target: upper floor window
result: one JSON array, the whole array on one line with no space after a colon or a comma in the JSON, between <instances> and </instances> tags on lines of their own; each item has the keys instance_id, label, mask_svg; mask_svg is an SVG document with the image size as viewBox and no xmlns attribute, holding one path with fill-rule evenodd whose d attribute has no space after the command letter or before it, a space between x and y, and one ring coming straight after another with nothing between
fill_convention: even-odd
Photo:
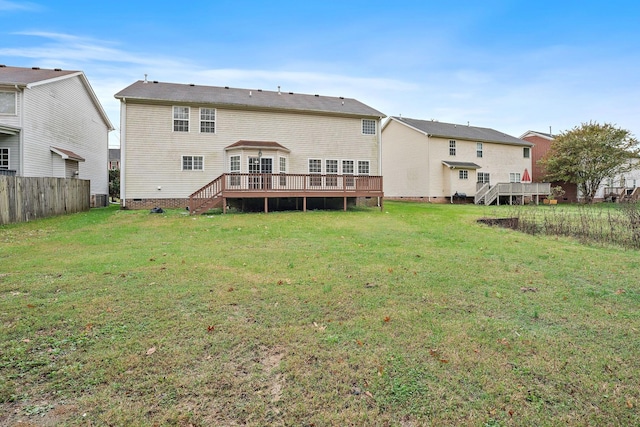
<instances>
[{"instance_id":1,"label":"upper floor window","mask_svg":"<svg viewBox=\"0 0 640 427\"><path fill-rule=\"evenodd\" d=\"M215 133L215 129L216 109L214 108L200 108L200 133Z\"/></svg>"},{"instance_id":2,"label":"upper floor window","mask_svg":"<svg viewBox=\"0 0 640 427\"><path fill-rule=\"evenodd\" d=\"M9 169L9 148L1 148L0 146L0 169Z\"/></svg>"},{"instance_id":3,"label":"upper floor window","mask_svg":"<svg viewBox=\"0 0 640 427\"><path fill-rule=\"evenodd\" d=\"M483 143L478 142L477 144L476 151L478 159L483 157Z\"/></svg>"},{"instance_id":4,"label":"upper floor window","mask_svg":"<svg viewBox=\"0 0 640 427\"><path fill-rule=\"evenodd\" d=\"M468 170L459 170L459 179L463 180L467 180L468 178Z\"/></svg>"},{"instance_id":5,"label":"upper floor window","mask_svg":"<svg viewBox=\"0 0 640 427\"><path fill-rule=\"evenodd\" d=\"M510 179L509 177L511 183L520 183L521 181L521 174L519 173L510 173L509 175Z\"/></svg>"},{"instance_id":6,"label":"upper floor window","mask_svg":"<svg viewBox=\"0 0 640 427\"><path fill-rule=\"evenodd\" d=\"M16 92L0 92L0 114L5 115L16 115Z\"/></svg>"},{"instance_id":7,"label":"upper floor window","mask_svg":"<svg viewBox=\"0 0 640 427\"><path fill-rule=\"evenodd\" d=\"M530 147L524 147L523 150L523 157L526 158L530 158Z\"/></svg>"},{"instance_id":8,"label":"upper floor window","mask_svg":"<svg viewBox=\"0 0 640 427\"><path fill-rule=\"evenodd\" d=\"M176 132L189 132L189 123L190 107L178 106L173 106L173 130Z\"/></svg>"},{"instance_id":9,"label":"upper floor window","mask_svg":"<svg viewBox=\"0 0 640 427\"><path fill-rule=\"evenodd\" d=\"M358 161L358 174L361 175L369 175L370 167L370 162L368 161Z\"/></svg>"},{"instance_id":10,"label":"upper floor window","mask_svg":"<svg viewBox=\"0 0 640 427\"><path fill-rule=\"evenodd\" d=\"M182 156L182 170L203 170L203 156Z\"/></svg>"},{"instance_id":11,"label":"upper floor window","mask_svg":"<svg viewBox=\"0 0 640 427\"><path fill-rule=\"evenodd\" d=\"M367 135L375 135L376 133L376 121L371 119L363 119L362 122L362 134Z\"/></svg>"},{"instance_id":12,"label":"upper floor window","mask_svg":"<svg viewBox=\"0 0 640 427\"><path fill-rule=\"evenodd\" d=\"M451 156L455 156L456 154L456 141L454 140L450 140L449 143L449 155Z\"/></svg>"},{"instance_id":13,"label":"upper floor window","mask_svg":"<svg viewBox=\"0 0 640 427\"><path fill-rule=\"evenodd\" d=\"M309 159L308 169L310 174L317 174L322 173L322 163L321 159Z\"/></svg>"}]
</instances>

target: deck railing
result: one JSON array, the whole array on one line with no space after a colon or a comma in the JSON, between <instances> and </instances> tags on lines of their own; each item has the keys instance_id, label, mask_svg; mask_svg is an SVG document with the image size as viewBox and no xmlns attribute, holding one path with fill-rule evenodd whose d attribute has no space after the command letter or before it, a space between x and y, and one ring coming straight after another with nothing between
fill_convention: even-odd
<instances>
[{"instance_id":1,"label":"deck railing","mask_svg":"<svg viewBox=\"0 0 640 427\"><path fill-rule=\"evenodd\" d=\"M360 197L364 196L383 197L383 181L381 176L357 175L295 174L271 174L225 173L190 195L189 209L194 212L207 208L215 207L226 197Z\"/></svg>"}]
</instances>

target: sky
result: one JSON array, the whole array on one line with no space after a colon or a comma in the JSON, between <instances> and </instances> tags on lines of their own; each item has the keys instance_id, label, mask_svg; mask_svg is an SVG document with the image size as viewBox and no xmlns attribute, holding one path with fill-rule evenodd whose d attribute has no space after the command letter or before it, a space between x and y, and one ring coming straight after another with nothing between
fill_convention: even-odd
<instances>
[{"instance_id":1,"label":"sky","mask_svg":"<svg viewBox=\"0 0 640 427\"><path fill-rule=\"evenodd\" d=\"M411 1L347 0L218 0L179 2L158 1L0 0L0 64L25 67L58 68L84 71L116 130L110 133L110 146L119 147L119 102L113 95L148 74L148 79L163 82L273 90L354 98L388 115L486 127L518 137L530 130L559 133L588 122L611 123L640 136L640 1L556 0Z\"/></svg>"}]
</instances>

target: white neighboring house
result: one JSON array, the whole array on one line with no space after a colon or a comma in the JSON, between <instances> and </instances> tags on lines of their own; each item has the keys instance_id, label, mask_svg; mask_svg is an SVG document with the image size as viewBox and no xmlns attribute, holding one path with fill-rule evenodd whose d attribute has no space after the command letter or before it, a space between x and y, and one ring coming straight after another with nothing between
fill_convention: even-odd
<instances>
[{"instance_id":1,"label":"white neighboring house","mask_svg":"<svg viewBox=\"0 0 640 427\"><path fill-rule=\"evenodd\" d=\"M500 183L521 183L532 170L531 150L534 144L492 129L465 125L445 123L431 120L421 120L399 117L389 117L385 122L382 129L382 159L386 198L418 200L433 202L449 202L457 195L472 197L487 184L491 186ZM514 185L514 197L522 191L521 186L516 193Z\"/></svg>"},{"instance_id":2,"label":"white neighboring house","mask_svg":"<svg viewBox=\"0 0 640 427\"><path fill-rule=\"evenodd\" d=\"M90 180L92 206L107 204L108 199L108 132L114 129L105 112L83 72L57 69L25 68L0 65L0 174L27 177L42 177L75 178Z\"/></svg>"},{"instance_id":3,"label":"white neighboring house","mask_svg":"<svg viewBox=\"0 0 640 427\"><path fill-rule=\"evenodd\" d=\"M613 177L606 179L599 188L593 200L616 201L635 201L640 200L640 159L634 158L628 161L633 166L631 170Z\"/></svg>"},{"instance_id":4,"label":"white neighboring house","mask_svg":"<svg viewBox=\"0 0 640 427\"><path fill-rule=\"evenodd\" d=\"M168 83L144 80L135 82L115 95L121 102L121 202L123 208L138 209L158 207L169 208L183 208L188 205L191 194L227 174L236 174L225 181L227 193L233 186L245 192L222 196L233 199L265 197L275 199L306 197L300 188L317 190L315 196L321 198L348 196L343 190L356 187L355 183L365 183L368 176L380 175L380 124L384 114L354 99L276 91ZM244 184L248 174L264 174L268 184L253 192ZM306 179L294 175L306 175Z\"/></svg>"}]
</instances>

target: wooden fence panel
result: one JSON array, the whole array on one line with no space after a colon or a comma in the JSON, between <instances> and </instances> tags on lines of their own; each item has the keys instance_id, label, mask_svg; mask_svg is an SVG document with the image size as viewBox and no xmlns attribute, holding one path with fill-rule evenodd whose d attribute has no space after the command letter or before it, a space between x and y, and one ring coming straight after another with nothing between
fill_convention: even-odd
<instances>
[{"instance_id":1,"label":"wooden fence panel","mask_svg":"<svg viewBox=\"0 0 640 427\"><path fill-rule=\"evenodd\" d=\"M0 225L9 223L30 221L35 219L90 210L90 180L42 177L13 177L0 175Z\"/></svg>"}]
</instances>

